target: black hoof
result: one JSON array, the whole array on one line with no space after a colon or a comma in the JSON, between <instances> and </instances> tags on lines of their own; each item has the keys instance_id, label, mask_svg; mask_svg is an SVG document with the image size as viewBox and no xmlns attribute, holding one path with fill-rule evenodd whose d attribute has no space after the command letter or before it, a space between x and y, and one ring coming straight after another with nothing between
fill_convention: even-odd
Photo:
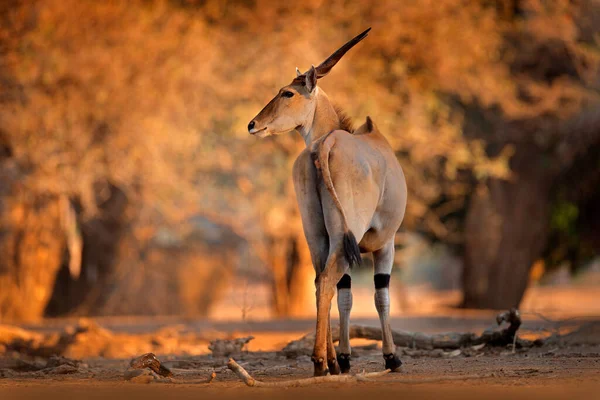
<instances>
[{"instance_id":1,"label":"black hoof","mask_svg":"<svg viewBox=\"0 0 600 400\"><path fill-rule=\"evenodd\" d=\"M313 357L312 360L314 364L314 375L315 377L320 376L326 376L329 372L329 368L328 370L327 365L323 359L324 358L317 358Z\"/></svg>"},{"instance_id":2,"label":"black hoof","mask_svg":"<svg viewBox=\"0 0 600 400\"><path fill-rule=\"evenodd\" d=\"M394 354L390 354L384 355L385 363L385 369L389 369L393 372L397 372L399 371L402 364L401 360Z\"/></svg>"},{"instance_id":3,"label":"black hoof","mask_svg":"<svg viewBox=\"0 0 600 400\"><path fill-rule=\"evenodd\" d=\"M337 362L336 359L330 359L332 360L328 360L327 365L328 365L329 373L332 375L339 375L340 373L340 367L339 367Z\"/></svg>"},{"instance_id":4,"label":"black hoof","mask_svg":"<svg viewBox=\"0 0 600 400\"><path fill-rule=\"evenodd\" d=\"M337 356L337 361L340 368L342 374L349 373L350 369L350 354L344 354L342 353Z\"/></svg>"}]
</instances>

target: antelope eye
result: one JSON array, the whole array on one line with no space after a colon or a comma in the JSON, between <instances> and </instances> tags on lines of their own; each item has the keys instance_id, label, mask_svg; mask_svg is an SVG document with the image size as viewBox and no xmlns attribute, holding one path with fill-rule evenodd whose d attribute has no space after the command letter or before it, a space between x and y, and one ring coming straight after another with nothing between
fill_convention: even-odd
<instances>
[{"instance_id":1,"label":"antelope eye","mask_svg":"<svg viewBox=\"0 0 600 400\"><path fill-rule=\"evenodd\" d=\"M282 93L282 97L290 98L294 96L294 93L290 91L285 91Z\"/></svg>"}]
</instances>

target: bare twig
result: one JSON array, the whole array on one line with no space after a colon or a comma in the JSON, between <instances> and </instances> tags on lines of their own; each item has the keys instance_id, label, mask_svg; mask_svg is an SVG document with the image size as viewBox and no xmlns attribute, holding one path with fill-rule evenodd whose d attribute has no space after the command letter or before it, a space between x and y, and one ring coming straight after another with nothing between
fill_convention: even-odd
<instances>
[{"instance_id":1,"label":"bare twig","mask_svg":"<svg viewBox=\"0 0 600 400\"><path fill-rule=\"evenodd\" d=\"M249 373L234 360L230 359L226 366L235 373L247 386L256 387L294 387L307 386L322 383L340 383L365 381L369 381L375 378L388 374L390 370L368 373L362 373L354 375L331 375L282 381L270 382L265 382L254 379Z\"/></svg>"}]
</instances>

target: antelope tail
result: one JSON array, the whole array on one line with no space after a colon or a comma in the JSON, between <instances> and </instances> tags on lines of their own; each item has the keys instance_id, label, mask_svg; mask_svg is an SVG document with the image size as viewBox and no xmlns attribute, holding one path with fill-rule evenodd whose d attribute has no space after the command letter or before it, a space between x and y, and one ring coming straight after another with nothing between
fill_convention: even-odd
<instances>
[{"instance_id":1,"label":"antelope tail","mask_svg":"<svg viewBox=\"0 0 600 400\"><path fill-rule=\"evenodd\" d=\"M354 235L348 227L346 215L343 209L332 180L329 165L329 157L332 146L336 142L327 140L329 136L328 134L322 141L318 142L317 147L312 154L317 170L321 172L321 177L336 207L340 213L343 225L344 232L343 237L343 245L344 255L351 268L356 265L360 265L362 260L360 250L356 239Z\"/></svg>"}]
</instances>

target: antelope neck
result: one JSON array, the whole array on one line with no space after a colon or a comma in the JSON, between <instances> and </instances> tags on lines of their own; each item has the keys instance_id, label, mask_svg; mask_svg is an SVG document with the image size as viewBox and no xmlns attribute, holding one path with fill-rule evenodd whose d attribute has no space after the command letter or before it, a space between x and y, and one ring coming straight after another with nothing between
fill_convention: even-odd
<instances>
[{"instance_id":1,"label":"antelope neck","mask_svg":"<svg viewBox=\"0 0 600 400\"><path fill-rule=\"evenodd\" d=\"M303 138L307 148L318 139L332 131L340 128L340 119L333 105L326 94L317 87L315 95L316 106L311 120L306 125L300 126L297 130Z\"/></svg>"}]
</instances>

